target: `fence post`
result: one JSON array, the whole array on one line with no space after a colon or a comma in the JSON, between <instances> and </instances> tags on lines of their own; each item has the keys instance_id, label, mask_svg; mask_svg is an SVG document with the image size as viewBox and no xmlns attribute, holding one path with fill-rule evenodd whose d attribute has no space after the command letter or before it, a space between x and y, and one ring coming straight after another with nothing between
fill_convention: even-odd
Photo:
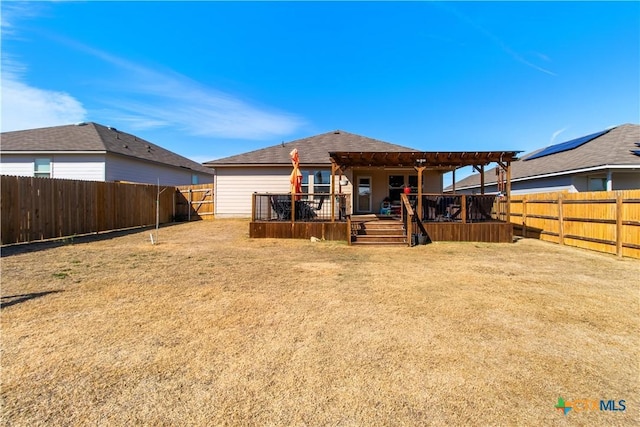
<instances>
[{"instance_id":1,"label":"fence post","mask_svg":"<svg viewBox=\"0 0 640 427\"><path fill-rule=\"evenodd\" d=\"M559 193L558 196L558 215L559 227L558 231L559 239L559 243L560 245L564 245L564 230L563 207L563 193Z\"/></svg>"},{"instance_id":2,"label":"fence post","mask_svg":"<svg viewBox=\"0 0 640 427\"><path fill-rule=\"evenodd\" d=\"M623 257L623 196L621 191L616 191L616 253L618 257Z\"/></svg>"},{"instance_id":3,"label":"fence post","mask_svg":"<svg viewBox=\"0 0 640 427\"><path fill-rule=\"evenodd\" d=\"M180 190L176 187L174 190L172 197L172 218L171 222L176 222L176 204L177 202L176 197L176 193Z\"/></svg>"},{"instance_id":4,"label":"fence post","mask_svg":"<svg viewBox=\"0 0 640 427\"><path fill-rule=\"evenodd\" d=\"M527 203L527 197L525 194L522 199L522 232L523 238L527 238L527 209L526 211Z\"/></svg>"}]
</instances>

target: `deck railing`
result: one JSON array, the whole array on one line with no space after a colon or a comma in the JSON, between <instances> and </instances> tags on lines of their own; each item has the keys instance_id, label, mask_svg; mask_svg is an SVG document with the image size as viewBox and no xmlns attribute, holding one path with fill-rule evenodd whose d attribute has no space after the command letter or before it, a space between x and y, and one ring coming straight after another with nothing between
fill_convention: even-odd
<instances>
[{"instance_id":1,"label":"deck railing","mask_svg":"<svg viewBox=\"0 0 640 427\"><path fill-rule=\"evenodd\" d=\"M252 205L252 221L306 222L325 222L332 221L346 222L349 210L350 197L346 194L336 194L333 202L330 194L306 193L254 193Z\"/></svg>"},{"instance_id":2,"label":"deck railing","mask_svg":"<svg viewBox=\"0 0 640 427\"><path fill-rule=\"evenodd\" d=\"M452 221L465 223L495 221L495 214L492 209L498 195L475 195L453 194L430 194L422 196L422 203L419 203L417 195L409 195L408 197L418 217L424 222L431 222Z\"/></svg>"}]
</instances>

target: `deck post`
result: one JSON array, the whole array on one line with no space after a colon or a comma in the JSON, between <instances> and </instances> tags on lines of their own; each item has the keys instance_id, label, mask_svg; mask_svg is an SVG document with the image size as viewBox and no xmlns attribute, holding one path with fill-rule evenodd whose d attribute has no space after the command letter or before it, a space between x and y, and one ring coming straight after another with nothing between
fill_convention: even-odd
<instances>
[{"instance_id":1,"label":"deck post","mask_svg":"<svg viewBox=\"0 0 640 427\"><path fill-rule=\"evenodd\" d=\"M460 205L461 209L461 220L463 224L467 223L467 214L466 204L467 200L465 194L461 194L461 201Z\"/></svg>"},{"instance_id":2,"label":"deck post","mask_svg":"<svg viewBox=\"0 0 640 427\"><path fill-rule=\"evenodd\" d=\"M256 200L257 194L255 191L252 195L252 207L251 212L252 210L251 218L251 222L255 221L256 215Z\"/></svg>"}]
</instances>

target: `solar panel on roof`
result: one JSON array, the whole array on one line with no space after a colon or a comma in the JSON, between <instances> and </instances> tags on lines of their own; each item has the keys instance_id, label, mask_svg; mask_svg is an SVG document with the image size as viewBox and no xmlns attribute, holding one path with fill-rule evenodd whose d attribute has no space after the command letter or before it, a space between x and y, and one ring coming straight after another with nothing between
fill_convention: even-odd
<instances>
[{"instance_id":1,"label":"solar panel on roof","mask_svg":"<svg viewBox=\"0 0 640 427\"><path fill-rule=\"evenodd\" d=\"M550 146L531 156L525 159L525 161L534 159L558 153L574 149L594 139L607 133L610 129L602 131L596 133L581 137L568 141Z\"/></svg>"},{"instance_id":2,"label":"solar panel on roof","mask_svg":"<svg viewBox=\"0 0 640 427\"><path fill-rule=\"evenodd\" d=\"M633 154L638 155L636 156L640 156L640 150L632 150Z\"/></svg>"}]
</instances>

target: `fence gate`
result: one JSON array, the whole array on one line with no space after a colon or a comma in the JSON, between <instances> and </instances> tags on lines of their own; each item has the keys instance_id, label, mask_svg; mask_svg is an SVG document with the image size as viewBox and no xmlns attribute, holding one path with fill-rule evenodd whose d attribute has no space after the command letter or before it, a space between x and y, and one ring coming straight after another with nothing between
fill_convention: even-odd
<instances>
[{"instance_id":1,"label":"fence gate","mask_svg":"<svg viewBox=\"0 0 640 427\"><path fill-rule=\"evenodd\" d=\"M180 221L203 220L209 220L214 219L214 196L213 184L200 184L196 185L176 186L176 205L175 220Z\"/></svg>"}]
</instances>

